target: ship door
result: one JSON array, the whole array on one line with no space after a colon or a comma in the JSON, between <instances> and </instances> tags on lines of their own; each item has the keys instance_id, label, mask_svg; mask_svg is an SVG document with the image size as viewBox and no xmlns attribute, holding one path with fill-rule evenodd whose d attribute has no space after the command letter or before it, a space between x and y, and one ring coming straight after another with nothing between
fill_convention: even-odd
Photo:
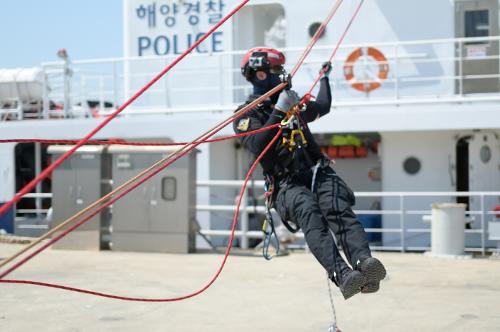
<instances>
[{"instance_id":1,"label":"ship door","mask_svg":"<svg viewBox=\"0 0 500 332\"><path fill-rule=\"evenodd\" d=\"M456 86L457 94L463 94L497 92L499 91L499 79L497 75L499 74L499 45L498 41L488 41L478 40L457 43L457 58L456 75L458 79ZM498 0L456 0L455 13L455 33L457 38L466 38L498 36L499 30L498 16L499 12Z\"/></svg>"},{"instance_id":2,"label":"ship door","mask_svg":"<svg viewBox=\"0 0 500 332\"><path fill-rule=\"evenodd\" d=\"M469 162L470 166L469 179L469 187L470 191L497 191L500 186L500 173L499 169L500 163L500 144L497 134L491 133L477 133L469 142ZM484 201L484 210L491 210L499 204L498 197L493 197L485 196ZM474 211L481 211L482 209L480 197L474 196L470 198L470 209Z\"/></svg>"},{"instance_id":3,"label":"ship door","mask_svg":"<svg viewBox=\"0 0 500 332\"><path fill-rule=\"evenodd\" d=\"M470 168L469 163L469 141L471 140L472 136L461 137L457 142L456 147L456 191L461 192L468 192L470 187L469 184L469 172ZM469 206L470 200L468 196L466 197L457 197L457 203L462 203L467 205L467 211Z\"/></svg>"},{"instance_id":4,"label":"ship door","mask_svg":"<svg viewBox=\"0 0 500 332\"><path fill-rule=\"evenodd\" d=\"M500 174L499 170L500 164L500 142L497 134L491 133L479 133L461 138L457 141L456 150L456 191L463 191L480 192L489 191L497 191L500 186ZM470 197L457 197L457 203L466 203L469 211L482 211L481 200L477 195ZM498 203L498 197L484 197L484 210L492 210Z\"/></svg>"}]
</instances>

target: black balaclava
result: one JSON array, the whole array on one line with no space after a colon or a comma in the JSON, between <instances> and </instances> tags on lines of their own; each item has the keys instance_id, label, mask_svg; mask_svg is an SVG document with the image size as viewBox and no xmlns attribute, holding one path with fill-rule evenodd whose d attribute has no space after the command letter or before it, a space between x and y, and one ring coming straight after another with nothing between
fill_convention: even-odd
<instances>
[{"instance_id":1,"label":"black balaclava","mask_svg":"<svg viewBox=\"0 0 500 332\"><path fill-rule=\"evenodd\" d=\"M251 82L253 86L254 90L254 95L262 95L266 93L275 87L281 84L280 74L272 74L266 71L267 77L263 80L259 80L254 76ZM280 92L278 92L270 97L272 103L274 104L277 102Z\"/></svg>"}]
</instances>

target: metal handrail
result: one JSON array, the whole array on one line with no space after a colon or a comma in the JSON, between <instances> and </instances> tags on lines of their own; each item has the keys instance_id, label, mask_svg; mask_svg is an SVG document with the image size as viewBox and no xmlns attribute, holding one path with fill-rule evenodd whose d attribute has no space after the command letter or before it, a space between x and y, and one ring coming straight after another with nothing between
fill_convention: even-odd
<instances>
[{"instance_id":1,"label":"metal handrail","mask_svg":"<svg viewBox=\"0 0 500 332\"><path fill-rule=\"evenodd\" d=\"M498 78L500 74L495 72L487 75L466 75L461 61L489 61L500 60L500 55L491 55L481 54L470 59L462 50L464 43L479 42L486 44L500 41L500 36L493 37L457 38L426 40L348 44L340 46L342 56L335 59L336 65L332 77L336 108L359 106L398 105L434 103L490 102L500 100L500 92L493 92L483 95L472 95L464 96L464 81L492 79ZM119 57L104 59L74 60L71 64L73 71L71 99L83 105L89 98L99 101L96 112L105 112L104 101L111 101L115 108L125 100L129 92L126 88L126 77L133 78L150 77L154 68L146 69L152 64L164 65L176 57L170 56ZM368 46L380 48L386 53L387 62L391 67L389 76L383 83L383 87L372 95L353 92L343 77L342 66L346 52L355 48ZM200 83L196 88L197 93L219 90L220 94L212 94L214 102L207 102L201 112L210 112L214 109L226 109L240 103L236 97L229 97L224 101L225 96L233 96L235 91L245 91L247 88L237 81L221 79L225 74L236 78L237 68L233 65L235 58L244 54L246 50L239 50L219 53L205 54L191 54L190 59L196 63L202 59L219 59L219 64L215 63L205 70L218 72L219 81L214 85L206 86ZM154 97L150 102L132 107L155 109L165 113L184 112L189 106L172 103L171 96L177 93L186 93L193 87L169 84L169 77L165 77L164 82L146 93ZM41 65L50 74L48 85L55 87L59 82L59 87L52 90L46 98L60 102L64 99L64 86L63 82L64 62L46 62ZM306 61L304 71L311 70L322 60L316 54L332 49L331 45L317 46ZM70 109L58 118L88 116L88 110L83 106L81 111L73 113ZM135 71L125 73L125 67L129 64L139 64L143 62L143 72ZM418 77L411 76L417 66L426 64L437 68L423 72L417 71ZM423 90L408 88L413 83L424 87L437 86L439 89L431 89L431 97ZM282 49L291 60L300 47ZM297 78L296 87L306 87L306 75ZM176 74L188 75L191 69L176 68ZM51 111L44 109L44 117L50 117ZM48 99L43 104L48 107Z\"/></svg>"},{"instance_id":2,"label":"metal handrail","mask_svg":"<svg viewBox=\"0 0 500 332\"><path fill-rule=\"evenodd\" d=\"M499 77L500 73L493 73L485 75L465 75L462 60L473 61L500 60L500 55L480 55L469 59L462 50L464 43L473 42L491 43L500 41L500 36L492 37L456 38L427 40L366 43L342 45L343 54L352 49L371 46L383 49L386 53L387 62L391 67L389 77L383 81L383 87L372 95L352 92L347 81L343 77L342 65L345 56L337 57L332 77L335 100L334 108L353 107L365 107L385 105L402 105L438 103L489 102L500 101L500 92L490 92L483 95L464 95L464 81L494 79ZM94 113L106 112L105 102L111 102L115 108L127 98L126 78L152 77L154 69L147 70L147 64L153 63L166 64L176 56L145 56L143 57L120 57L103 59L76 60L71 62L72 72L70 99L66 97L64 62L46 62L41 64L48 75L47 85L53 89L44 97L42 115L46 118L59 119L92 116L85 103L90 99L99 101ZM221 79L225 74L235 77L238 69L228 63L235 63L234 57L244 54L244 50L209 54L192 54L189 58L196 62L202 59L219 59L219 65L215 64L206 70L219 72L219 82L208 86L201 85L196 87L196 93L200 93L219 90L218 98L214 97L213 102L208 102L201 112L213 112L214 109L228 111L241 102L235 97L227 97L230 102L224 101L225 96L237 96L233 92L249 89L237 81ZM181 113L193 108L187 105L171 104L171 95L189 92L190 86L172 86L166 76L164 83L147 92L154 101L131 107L136 108L156 109L158 113ZM314 53L331 50L332 45L323 45L315 48L305 63L305 70L310 70L322 60ZM49 100L60 104L64 100L71 100L75 103L81 103L81 109L75 111L66 106L63 112L51 112ZM437 66L440 70L434 71L418 72L418 77L410 76L413 67L426 64ZM144 72L133 72L125 74L125 65L144 62ZM427 87L436 86L440 88L431 90L432 96L423 91L408 88L412 83ZM18 121L24 118L23 112L18 110L0 110L0 114L15 114ZM298 78L294 85L299 88L307 86L305 79L307 75ZM299 51L300 47L282 49L290 56ZM190 74L191 69L176 68L176 73ZM438 53L426 51L429 47ZM228 64L223 66L222 60L227 60ZM424 50L413 50L417 46ZM98 70L91 66L99 66Z\"/></svg>"},{"instance_id":3,"label":"metal handrail","mask_svg":"<svg viewBox=\"0 0 500 332\"><path fill-rule=\"evenodd\" d=\"M355 210L356 215L385 215L400 216L399 227L382 228L365 228L366 233L389 233L400 234L400 246L373 246L373 250L395 250L403 252L410 250L414 251L428 250L431 248L425 247L414 247L406 245L408 234L423 234L429 236L431 232L430 228L426 227L419 228L407 227L405 220L405 216L414 215L420 215L425 216L431 214L431 210L423 210L405 209L405 199L420 197L446 197L450 198L463 197L479 197L481 205L484 209L484 197L500 197L500 192L490 191L464 192L405 192L355 192L355 196L359 198L364 197L390 197L399 198L399 209L363 210ZM470 215L475 215L479 217L480 229L463 230L465 234L477 234L481 236L481 248L466 248L467 251L478 251L484 254L489 250L486 244L486 215L493 215L498 216L499 211L484 210L478 211L465 211ZM232 188L239 188L243 185L243 181L237 180L217 180L209 181L197 181L197 187ZM266 212L263 203L255 207L249 205L245 194L243 206L240 210L240 220L249 220L249 214L257 212L262 213ZM236 209L236 205L197 205L196 209L200 212L204 211L217 212L229 212L233 213ZM249 231L248 224L243 226L235 234L243 243L248 244L248 239L255 238L262 238L261 232ZM227 237L231 235L231 230L209 229L203 229L199 232L206 236L223 237ZM253 185L259 187L263 187L265 181L253 181ZM298 232L298 238L303 238L303 234ZM253 186L248 185L247 191ZM249 246L241 246L246 249Z\"/></svg>"}]
</instances>

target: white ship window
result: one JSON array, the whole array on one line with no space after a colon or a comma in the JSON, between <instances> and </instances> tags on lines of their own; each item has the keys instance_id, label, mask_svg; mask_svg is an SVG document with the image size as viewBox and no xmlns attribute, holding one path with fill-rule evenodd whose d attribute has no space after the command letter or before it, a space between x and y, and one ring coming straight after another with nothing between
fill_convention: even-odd
<instances>
[{"instance_id":1,"label":"white ship window","mask_svg":"<svg viewBox=\"0 0 500 332\"><path fill-rule=\"evenodd\" d=\"M421 163L419 159L415 157L408 157L403 163L403 168L406 173L410 175L414 175L418 173L420 171L421 167Z\"/></svg>"},{"instance_id":2,"label":"white ship window","mask_svg":"<svg viewBox=\"0 0 500 332\"><path fill-rule=\"evenodd\" d=\"M483 145L480 150L480 158L482 162L486 164L487 163L491 160L492 153L491 152L491 148L487 145Z\"/></svg>"},{"instance_id":3,"label":"white ship window","mask_svg":"<svg viewBox=\"0 0 500 332\"><path fill-rule=\"evenodd\" d=\"M478 37L486 37L490 35L489 10L473 10L465 12L465 38ZM466 44L473 44L482 43L484 42L469 42Z\"/></svg>"}]
</instances>

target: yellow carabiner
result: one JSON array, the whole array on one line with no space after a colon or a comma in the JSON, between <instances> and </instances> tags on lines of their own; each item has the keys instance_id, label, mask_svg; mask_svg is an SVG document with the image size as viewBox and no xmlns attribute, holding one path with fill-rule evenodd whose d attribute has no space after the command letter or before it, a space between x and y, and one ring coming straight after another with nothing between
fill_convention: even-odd
<instances>
[{"instance_id":1,"label":"yellow carabiner","mask_svg":"<svg viewBox=\"0 0 500 332\"><path fill-rule=\"evenodd\" d=\"M286 114L285 119L281 121L281 127L285 127L289 125L294 119L296 114L300 111L300 107L298 103L297 105L292 106Z\"/></svg>"},{"instance_id":2,"label":"yellow carabiner","mask_svg":"<svg viewBox=\"0 0 500 332\"><path fill-rule=\"evenodd\" d=\"M289 140L288 145L289 151L293 151L297 146L297 144L295 138L299 134L302 144L306 145L307 143L307 141L303 132L301 129L293 129L290 136L290 142Z\"/></svg>"}]
</instances>

